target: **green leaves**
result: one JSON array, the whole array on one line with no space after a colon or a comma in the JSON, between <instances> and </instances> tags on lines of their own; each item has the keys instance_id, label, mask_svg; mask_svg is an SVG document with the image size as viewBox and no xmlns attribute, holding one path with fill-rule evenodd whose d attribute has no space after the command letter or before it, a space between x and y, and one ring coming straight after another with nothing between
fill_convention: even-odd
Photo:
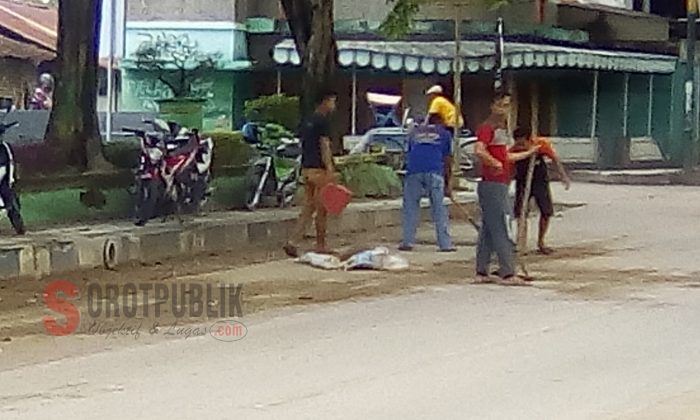
<instances>
[{"instance_id":1,"label":"green leaves","mask_svg":"<svg viewBox=\"0 0 700 420\"><path fill-rule=\"evenodd\" d=\"M262 96L245 102L245 116L247 120L251 121L267 123L276 123L284 127L288 130L296 130L299 124L300 116L299 97L282 95L271 95L269 96Z\"/></svg>"},{"instance_id":2,"label":"green leaves","mask_svg":"<svg viewBox=\"0 0 700 420\"><path fill-rule=\"evenodd\" d=\"M410 32L413 27L414 19L420 10L421 5L428 2L425 0L386 0L387 4L394 3L394 7L380 27L380 31L389 39L399 39L404 37Z\"/></svg>"},{"instance_id":3,"label":"green leaves","mask_svg":"<svg viewBox=\"0 0 700 420\"><path fill-rule=\"evenodd\" d=\"M355 197L373 197L377 198L388 197L395 197L400 196L402 188L401 181L392 168L374 163L370 162L352 162L343 166L340 170L341 183L350 189Z\"/></svg>"},{"instance_id":4,"label":"green leaves","mask_svg":"<svg viewBox=\"0 0 700 420\"><path fill-rule=\"evenodd\" d=\"M431 3L435 3L435 0L385 0L389 4L393 4L394 7L380 27L380 31L389 39L399 39L408 35L413 28L415 19L422 7ZM491 9L497 9L511 3L511 0L444 0L440 3L458 5L462 4L475 3L481 2Z\"/></svg>"}]
</instances>

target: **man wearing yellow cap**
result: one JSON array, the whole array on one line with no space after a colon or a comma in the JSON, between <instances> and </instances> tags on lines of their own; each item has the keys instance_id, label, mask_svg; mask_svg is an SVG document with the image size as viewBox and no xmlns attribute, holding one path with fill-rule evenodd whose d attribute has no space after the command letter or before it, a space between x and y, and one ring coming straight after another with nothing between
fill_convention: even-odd
<instances>
[{"instance_id":1,"label":"man wearing yellow cap","mask_svg":"<svg viewBox=\"0 0 700 420\"><path fill-rule=\"evenodd\" d=\"M446 126L454 131L455 128L460 128L464 126L464 123L462 115L458 113L454 104L444 96L444 91L441 85L435 85L426 91L426 95L428 96L428 118L433 114L438 114Z\"/></svg>"}]
</instances>

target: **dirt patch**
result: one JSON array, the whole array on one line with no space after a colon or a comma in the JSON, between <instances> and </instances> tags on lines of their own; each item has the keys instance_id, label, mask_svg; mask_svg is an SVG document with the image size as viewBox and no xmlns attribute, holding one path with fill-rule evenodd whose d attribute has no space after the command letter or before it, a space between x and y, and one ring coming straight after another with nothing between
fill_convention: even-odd
<instances>
[{"instance_id":1,"label":"dirt patch","mask_svg":"<svg viewBox=\"0 0 700 420\"><path fill-rule=\"evenodd\" d=\"M586 299L604 299L624 297L631 288L641 287L649 284L672 283L679 285L689 281L693 276L674 276L662 275L654 271L646 270L612 270L598 269L594 267L584 268L577 266L567 266L565 262L604 256L610 253L612 249L606 247L604 243L598 243L557 249L555 253L548 256L532 254L526 256L525 261L529 271L536 276L535 286Z\"/></svg>"},{"instance_id":2,"label":"dirt patch","mask_svg":"<svg viewBox=\"0 0 700 420\"><path fill-rule=\"evenodd\" d=\"M309 267L302 268L286 262L279 266L262 265L259 270L291 270L287 275L261 276L246 281L241 297L244 315L271 309L295 305L304 305L415 292L433 286L470 284L474 270L473 261L459 261L433 262L412 266L410 270L398 273L384 272L326 272ZM637 271L606 271L591 269L567 268L563 262L602 256L609 252L601 242L582 246L560 248L552 256L526 255L525 261L530 272L537 277L532 286L586 299L601 299L619 295L630 287L656 282L688 282L688 278L676 278L662 277L654 273ZM208 274L284 259L282 252L262 252L243 255L232 251L224 253L211 254L184 260L167 260L153 264L134 264L122 267L118 271L94 270L88 272L68 273L60 278L72 280L78 287L81 296L86 296L87 285L96 282L104 284L145 283L165 284L169 287L183 282L182 278L187 277L186 282L212 283ZM0 325L0 339L45 333L42 317L48 313L44 306L43 290L54 277L40 280L6 281L0 284ZM358 246L360 240L363 246L398 241L399 229L390 228L335 239L335 243L344 246L346 251ZM156 319L153 313L129 321L142 321L145 328L157 322L161 325L178 325L214 321L205 315L191 318L176 317L169 311L169 305L163 305L162 312ZM102 329L117 328L125 319L112 317L108 319L92 319L81 324L78 334L90 334L90 329L98 322ZM85 300L75 302L83 312L87 307Z\"/></svg>"}]
</instances>

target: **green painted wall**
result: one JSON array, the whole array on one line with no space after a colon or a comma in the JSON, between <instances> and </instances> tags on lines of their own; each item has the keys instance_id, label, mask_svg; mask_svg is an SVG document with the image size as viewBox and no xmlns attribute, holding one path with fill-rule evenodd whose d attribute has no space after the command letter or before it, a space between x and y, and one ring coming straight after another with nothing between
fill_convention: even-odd
<instances>
[{"instance_id":1,"label":"green painted wall","mask_svg":"<svg viewBox=\"0 0 700 420\"><path fill-rule=\"evenodd\" d=\"M599 161L600 167L617 167L626 165L624 157L628 143L624 130L626 117L627 138L651 136L656 142L665 158L676 164L681 162L686 148L687 141L683 136L683 88L684 68L680 67L674 75L653 75L653 82L648 74L630 74L628 92L628 116L624 115L625 74L600 71L597 116L597 135L600 141ZM591 128L590 110L592 105L593 72L578 71L562 73L547 82L555 89L557 125L556 135L562 137L589 137ZM650 86L652 95L652 109L651 128L649 126Z\"/></svg>"},{"instance_id":2,"label":"green painted wall","mask_svg":"<svg viewBox=\"0 0 700 420\"><path fill-rule=\"evenodd\" d=\"M649 90L649 75L643 74L631 74L629 78L629 90L628 109L629 113L627 122L628 130L629 137L644 137L649 135L649 103L650 99Z\"/></svg>"},{"instance_id":3,"label":"green painted wall","mask_svg":"<svg viewBox=\"0 0 700 420\"><path fill-rule=\"evenodd\" d=\"M245 121L244 105L246 100L253 98L255 95L255 90L254 79L250 72L239 72L233 74L234 88L235 92L233 100L233 118L232 120L234 129L240 129Z\"/></svg>"},{"instance_id":4,"label":"green painted wall","mask_svg":"<svg viewBox=\"0 0 700 420\"><path fill-rule=\"evenodd\" d=\"M216 71L204 77L194 85L195 96L205 98L206 102L204 108L204 130L210 130L219 127L231 128L235 117L233 113L234 107L234 92L237 88L237 73L229 71ZM168 88L151 73L140 70L125 70L124 75L122 93L122 109L127 112L134 111L158 111L156 100L171 97L172 95Z\"/></svg>"},{"instance_id":5,"label":"green painted wall","mask_svg":"<svg viewBox=\"0 0 700 420\"><path fill-rule=\"evenodd\" d=\"M670 114L670 145L669 149L673 161L677 163L682 163L689 149L689 140L684 133L685 121L685 95L684 91L686 66L684 64L680 64L671 79L672 89L673 93Z\"/></svg>"},{"instance_id":6,"label":"green painted wall","mask_svg":"<svg viewBox=\"0 0 700 420\"><path fill-rule=\"evenodd\" d=\"M673 93L673 75L655 75L653 81L653 101L652 106L653 110L652 119L652 136L659 146L664 157L673 161L678 157L674 145L672 134L672 105L674 101Z\"/></svg>"},{"instance_id":7,"label":"green painted wall","mask_svg":"<svg viewBox=\"0 0 700 420\"><path fill-rule=\"evenodd\" d=\"M590 137L591 127L591 119L593 100L594 74L590 72L579 71L564 74L555 80L556 91L555 95L557 106L557 130L556 135L562 137L573 137L586 138Z\"/></svg>"},{"instance_id":8,"label":"green painted wall","mask_svg":"<svg viewBox=\"0 0 700 420\"><path fill-rule=\"evenodd\" d=\"M624 162L620 162L620 157L624 143L624 74L620 73L600 73L599 82L599 96L597 117L598 123L599 153L599 164L603 167L614 167L619 166Z\"/></svg>"}]
</instances>

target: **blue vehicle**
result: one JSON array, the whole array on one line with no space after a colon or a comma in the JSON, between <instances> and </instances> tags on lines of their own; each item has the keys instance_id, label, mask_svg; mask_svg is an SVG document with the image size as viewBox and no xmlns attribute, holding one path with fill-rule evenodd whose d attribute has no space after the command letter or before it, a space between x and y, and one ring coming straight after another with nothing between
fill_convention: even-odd
<instances>
[{"instance_id":1,"label":"blue vehicle","mask_svg":"<svg viewBox=\"0 0 700 420\"><path fill-rule=\"evenodd\" d=\"M361 142L354 147L350 153L365 153L377 148L383 149L387 156L387 163L399 172L404 170L405 160L408 144L407 139L410 126L422 123L409 117L410 107L405 110L401 119L397 116L402 99L402 96L381 94L368 92L366 98L374 115L375 127L366 132ZM460 151L460 167L464 176L473 179L476 175L475 160L473 155L476 138L471 131L464 129L459 139Z\"/></svg>"}]
</instances>

